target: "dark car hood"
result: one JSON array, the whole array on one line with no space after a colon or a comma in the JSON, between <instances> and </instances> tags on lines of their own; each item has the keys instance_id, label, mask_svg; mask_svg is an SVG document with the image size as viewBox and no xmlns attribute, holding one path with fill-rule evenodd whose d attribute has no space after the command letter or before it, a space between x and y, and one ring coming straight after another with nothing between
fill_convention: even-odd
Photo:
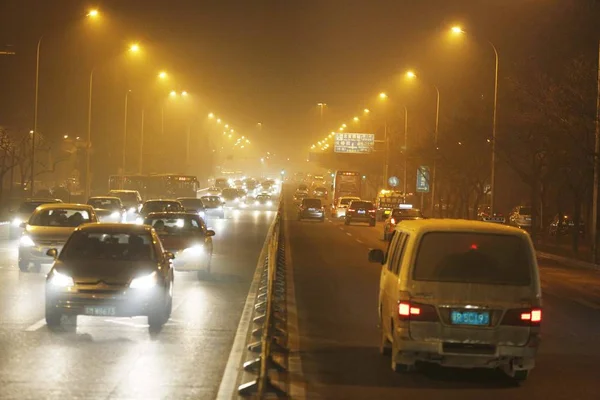
<instances>
[{"instance_id":1,"label":"dark car hood","mask_svg":"<svg viewBox=\"0 0 600 400\"><path fill-rule=\"evenodd\" d=\"M70 276L77 283L86 283L93 284L101 281L108 284L126 284L136 277L147 275L156 270L156 266L155 262L149 261L126 261L104 260L86 260L68 260L66 261L58 260L55 264L54 268L61 273Z\"/></svg>"},{"instance_id":2,"label":"dark car hood","mask_svg":"<svg viewBox=\"0 0 600 400\"><path fill-rule=\"evenodd\" d=\"M198 244L203 244L204 240L203 238L197 236L163 235L159 235L164 248L168 251L174 252L185 249Z\"/></svg>"}]
</instances>

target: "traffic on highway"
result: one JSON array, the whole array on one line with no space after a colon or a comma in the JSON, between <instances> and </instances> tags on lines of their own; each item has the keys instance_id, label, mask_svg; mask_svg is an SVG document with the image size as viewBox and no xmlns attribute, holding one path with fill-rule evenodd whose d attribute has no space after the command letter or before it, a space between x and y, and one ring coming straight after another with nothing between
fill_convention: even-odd
<instances>
[{"instance_id":1,"label":"traffic on highway","mask_svg":"<svg viewBox=\"0 0 600 400\"><path fill-rule=\"evenodd\" d=\"M517 1L439 0L166 2L157 0L106 0L99 2L0 0L0 241L0 399L281 399L347 400L397 399L450 400L600 400L600 229L600 2L592 0Z\"/></svg>"}]
</instances>

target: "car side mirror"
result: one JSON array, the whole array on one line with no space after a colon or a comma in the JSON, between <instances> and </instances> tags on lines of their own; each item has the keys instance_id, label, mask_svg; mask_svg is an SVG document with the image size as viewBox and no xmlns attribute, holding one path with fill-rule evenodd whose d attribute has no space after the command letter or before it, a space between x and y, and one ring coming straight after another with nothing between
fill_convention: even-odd
<instances>
[{"instance_id":1,"label":"car side mirror","mask_svg":"<svg viewBox=\"0 0 600 400\"><path fill-rule=\"evenodd\" d=\"M27 223L25 222L21 222L19 225L19 227L25 229L27 225Z\"/></svg>"},{"instance_id":2,"label":"car side mirror","mask_svg":"<svg viewBox=\"0 0 600 400\"><path fill-rule=\"evenodd\" d=\"M384 263L384 259L385 257L383 251L380 249L373 249L369 251L368 258L369 262L382 264Z\"/></svg>"},{"instance_id":3,"label":"car side mirror","mask_svg":"<svg viewBox=\"0 0 600 400\"><path fill-rule=\"evenodd\" d=\"M208 229L205 234L205 236L210 237L216 236L215 235L215 231L213 230Z\"/></svg>"},{"instance_id":4,"label":"car side mirror","mask_svg":"<svg viewBox=\"0 0 600 400\"><path fill-rule=\"evenodd\" d=\"M175 259L175 255L171 252L167 252L169 251L165 252L164 253L165 258L169 260L173 260Z\"/></svg>"},{"instance_id":5,"label":"car side mirror","mask_svg":"<svg viewBox=\"0 0 600 400\"><path fill-rule=\"evenodd\" d=\"M57 249L53 248L47 250L46 255L53 258L54 259L56 259L58 255L58 253Z\"/></svg>"}]
</instances>

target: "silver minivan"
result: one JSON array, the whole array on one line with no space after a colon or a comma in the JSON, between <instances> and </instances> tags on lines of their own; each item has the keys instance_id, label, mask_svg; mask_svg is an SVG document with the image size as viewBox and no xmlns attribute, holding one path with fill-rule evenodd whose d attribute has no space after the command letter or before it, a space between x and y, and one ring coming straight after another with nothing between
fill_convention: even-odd
<instances>
[{"instance_id":1,"label":"silver minivan","mask_svg":"<svg viewBox=\"0 0 600 400\"><path fill-rule=\"evenodd\" d=\"M379 309L381 336L381 353L392 355L391 367L396 371L410 371L420 362L463 368L499 368L518 381L525 380L533 367L540 340L540 328L542 316L542 301L538 267L533 246L529 236L525 231L513 227L476 221L429 219L401 222L397 226L386 253L378 249L370 250L369 261L383 264L380 278Z\"/></svg>"}]
</instances>

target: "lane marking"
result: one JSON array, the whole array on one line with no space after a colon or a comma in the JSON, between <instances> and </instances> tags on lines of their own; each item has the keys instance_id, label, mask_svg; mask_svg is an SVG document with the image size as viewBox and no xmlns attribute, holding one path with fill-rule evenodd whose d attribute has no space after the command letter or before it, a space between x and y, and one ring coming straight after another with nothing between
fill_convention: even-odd
<instances>
[{"instance_id":1,"label":"lane marking","mask_svg":"<svg viewBox=\"0 0 600 400\"><path fill-rule=\"evenodd\" d=\"M46 325L46 323L45 318L43 318L26 328L25 331L30 332L36 331Z\"/></svg>"},{"instance_id":2,"label":"lane marking","mask_svg":"<svg viewBox=\"0 0 600 400\"><path fill-rule=\"evenodd\" d=\"M246 351L247 338L249 334L250 327L254 310L254 303L256 299L262 273L264 263L267 253L269 240L272 235L275 226L276 218L274 218L269 229L262 248L257 264L254 275L242 313L223 375L216 398L216 400L229 400L233 398L238 398L237 393L237 386L238 376L241 369L242 358Z\"/></svg>"},{"instance_id":3,"label":"lane marking","mask_svg":"<svg viewBox=\"0 0 600 400\"><path fill-rule=\"evenodd\" d=\"M357 242L361 244L363 244L363 242L361 240L357 239L356 240Z\"/></svg>"},{"instance_id":4,"label":"lane marking","mask_svg":"<svg viewBox=\"0 0 600 400\"><path fill-rule=\"evenodd\" d=\"M349 232L347 232L345 233L349 236L351 236L353 235Z\"/></svg>"}]
</instances>

